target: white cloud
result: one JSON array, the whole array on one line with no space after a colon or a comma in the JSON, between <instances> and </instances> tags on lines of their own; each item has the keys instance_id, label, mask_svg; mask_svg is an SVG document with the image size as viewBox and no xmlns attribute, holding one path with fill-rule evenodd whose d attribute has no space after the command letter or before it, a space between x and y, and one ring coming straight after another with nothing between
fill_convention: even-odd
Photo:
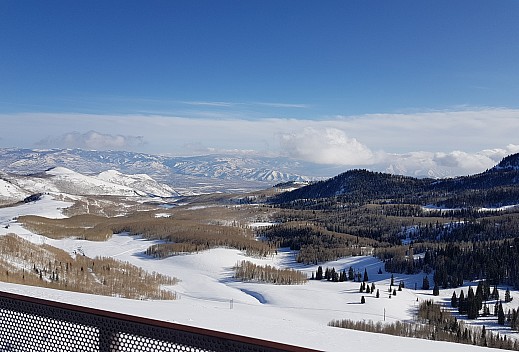
<instances>
[{"instance_id":1,"label":"white cloud","mask_svg":"<svg viewBox=\"0 0 519 352\"><path fill-rule=\"evenodd\" d=\"M34 147L34 141L40 140L39 146L52 147L78 147L92 149L131 149L149 153L181 155L196 153L236 152L257 153L261 155L284 155L322 165L321 170L346 170L353 167L363 167L380 171L390 171L420 176L463 175L483 171L499 162L502 157L519 151L519 110L490 108L454 111L440 111L400 114L377 114L357 116L340 116L316 119L258 118L237 117L233 111L230 115L217 106L213 111L190 111L181 116L151 115L109 115L32 113L0 115L0 124L3 130L0 145L4 147ZM45 136L62 136L42 139ZM99 131L89 135L87 131Z\"/></svg>"},{"instance_id":2,"label":"white cloud","mask_svg":"<svg viewBox=\"0 0 519 352\"><path fill-rule=\"evenodd\" d=\"M416 176L441 177L448 176L459 176L479 173L491 168L501 161L501 159L508 155L519 152L519 145L511 144L504 148L489 149L483 150L473 153L468 153L463 151L439 152L431 152L421 151L402 154L394 154L380 153L377 162L372 165L372 168L379 171Z\"/></svg>"},{"instance_id":3,"label":"white cloud","mask_svg":"<svg viewBox=\"0 0 519 352\"><path fill-rule=\"evenodd\" d=\"M85 133L71 132L55 137L48 137L35 143L37 147L52 148L77 148L91 150L116 150L133 149L144 144L145 144L143 136L129 136L105 134L94 131L90 131Z\"/></svg>"},{"instance_id":4,"label":"white cloud","mask_svg":"<svg viewBox=\"0 0 519 352\"><path fill-rule=\"evenodd\" d=\"M350 165L367 165L372 164L374 155L370 149L358 141L354 138L350 138L341 130L334 128L317 129L312 127L308 127L297 133L285 134L280 134L280 141L283 152L289 156L294 158L321 164Z\"/></svg>"}]
</instances>

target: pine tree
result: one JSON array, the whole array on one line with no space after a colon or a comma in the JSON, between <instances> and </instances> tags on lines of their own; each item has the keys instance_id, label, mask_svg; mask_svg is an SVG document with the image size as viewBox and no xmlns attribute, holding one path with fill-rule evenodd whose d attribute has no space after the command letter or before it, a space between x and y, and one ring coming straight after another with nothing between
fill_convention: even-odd
<instances>
[{"instance_id":1,"label":"pine tree","mask_svg":"<svg viewBox=\"0 0 519 352\"><path fill-rule=\"evenodd\" d=\"M392 291L393 296L396 296L397 292L396 293L396 289L393 289L393 293Z\"/></svg>"},{"instance_id":2,"label":"pine tree","mask_svg":"<svg viewBox=\"0 0 519 352\"><path fill-rule=\"evenodd\" d=\"M347 281L347 278L345 270L342 270L339 277L339 281L342 282Z\"/></svg>"},{"instance_id":3,"label":"pine tree","mask_svg":"<svg viewBox=\"0 0 519 352\"><path fill-rule=\"evenodd\" d=\"M423 279L422 289L425 290L429 290L430 288L430 284L428 278L428 276L425 276Z\"/></svg>"},{"instance_id":4,"label":"pine tree","mask_svg":"<svg viewBox=\"0 0 519 352\"><path fill-rule=\"evenodd\" d=\"M440 292L439 291L439 287L436 283L433 289L433 296L439 296Z\"/></svg>"},{"instance_id":5,"label":"pine tree","mask_svg":"<svg viewBox=\"0 0 519 352\"><path fill-rule=\"evenodd\" d=\"M323 270L321 266L319 266L316 273L315 279L318 280L322 280L323 278Z\"/></svg>"},{"instance_id":6,"label":"pine tree","mask_svg":"<svg viewBox=\"0 0 519 352\"><path fill-rule=\"evenodd\" d=\"M458 306L458 299L454 290L452 297L451 298L451 305L453 308L457 308Z\"/></svg>"},{"instance_id":7,"label":"pine tree","mask_svg":"<svg viewBox=\"0 0 519 352\"><path fill-rule=\"evenodd\" d=\"M478 303L477 301L473 290L472 287L469 287L466 303L466 307L467 311L468 319L475 319L477 318L479 309L478 308Z\"/></svg>"},{"instance_id":8,"label":"pine tree","mask_svg":"<svg viewBox=\"0 0 519 352\"><path fill-rule=\"evenodd\" d=\"M508 303L512 301L512 300L509 288L507 288L505 294L505 302Z\"/></svg>"},{"instance_id":9,"label":"pine tree","mask_svg":"<svg viewBox=\"0 0 519 352\"><path fill-rule=\"evenodd\" d=\"M365 298L363 295L361 298L361 304L365 304Z\"/></svg>"},{"instance_id":10,"label":"pine tree","mask_svg":"<svg viewBox=\"0 0 519 352\"><path fill-rule=\"evenodd\" d=\"M377 289L376 294L376 298L379 298L380 296L379 289Z\"/></svg>"},{"instance_id":11,"label":"pine tree","mask_svg":"<svg viewBox=\"0 0 519 352\"><path fill-rule=\"evenodd\" d=\"M498 314L498 324L500 325L504 325L505 323L505 316L501 301L500 303L499 301Z\"/></svg>"},{"instance_id":12,"label":"pine tree","mask_svg":"<svg viewBox=\"0 0 519 352\"><path fill-rule=\"evenodd\" d=\"M394 276L392 273L391 277L390 286L393 286L394 284Z\"/></svg>"},{"instance_id":13,"label":"pine tree","mask_svg":"<svg viewBox=\"0 0 519 352\"><path fill-rule=\"evenodd\" d=\"M363 293L365 289L364 283L363 281L360 285L360 289L359 292Z\"/></svg>"},{"instance_id":14,"label":"pine tree","mask_svg":"<svg viewBox=\"0 0 519 352\"><path fill-rule=\"evenodd\" d=\"M375 290L375 285L373 282L371 285L371 292L374 292Z\"/></svg>"},{"instance_id":15,"label":"pine tree","mask_svg":"<svg viewBox=\"0 0 519 352\"><path fill-rule=\"evenodd\" d=\"M492 292L492 298L496 300L499 300L499 292L496 285L495 287L494 285L494 288Z\"/></svg>"},{"instance_id":16,"label":"pine tree","mask_svg":"<svg viewBox=\"0 0 519 352\"><path fill-rule=\"evenodd\" d=\"M368 278L368 276L367 269L365 269L363 278L363 282L365 282L369 281Z\"/></svg>"},{"instance_id":17,"label":"pine tree","mask_svg":"<svg viewBox=\"0 0 519 352\"><path fill-rule=\"evenodd\" d=\"M458 301L458 312L461 314L465 314L466 312L466 301L463 290L461 290Z\"/></svg>"},{"instance_id":18,"label":"pine tree","mask_svg":"<svg viewBox=\"0 0 519 352\"><path fill-rule=\"evenodd\" d=\"M348 280L353 281L354 279L354 270L350 265L350 267L348 271Z\"/></svg>"}]
</instances>

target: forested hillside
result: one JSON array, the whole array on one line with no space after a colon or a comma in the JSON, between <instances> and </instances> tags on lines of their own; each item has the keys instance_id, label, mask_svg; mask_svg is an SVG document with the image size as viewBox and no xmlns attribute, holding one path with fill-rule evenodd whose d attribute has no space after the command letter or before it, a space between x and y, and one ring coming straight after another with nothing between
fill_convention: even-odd
<instances>
[{"instance_id":1,"label":"forested hillside","mask_svg":"<svg viewBox=\"0 0 519 352\"><path fill-rule=\"evenodd\" d=\"M519 289L519 206L519 154L507 157L493 168L480 174L452 179L422 179L378 173L362 170L351 170L326 181L317 182L293 191L279 194L270 200L271 205L278 209L276 221L281 224L261 231L265 238L275 245L286 246L299 251L298 261L306 263L318 263L348 255L367 254L372 247L372 252L385 261L387 271L412 274L422 272L426 274L435 271L432 283L439 287L458 287L466 280L485 279L493 285L504 284Z\"/></svg>"},{"instance_id":2,"label":"forested hillside","mask_svg":"<svg viewBox=\"0 0 519 352\"><path fill-rule=\"evenodd\" d=\"M410 177L373 172L365 170L351 170L325 181L320 181L293 191L281 194L272 201L277 204L298 203L311 199L335 198L350 203L370 203L414 204L423 205L432 204L443 207L495 207L519 203L519 154L514 154L504 159L495 167L480 174L462 177L446 179L421 179Z\"/></svg>"}]
</instances>

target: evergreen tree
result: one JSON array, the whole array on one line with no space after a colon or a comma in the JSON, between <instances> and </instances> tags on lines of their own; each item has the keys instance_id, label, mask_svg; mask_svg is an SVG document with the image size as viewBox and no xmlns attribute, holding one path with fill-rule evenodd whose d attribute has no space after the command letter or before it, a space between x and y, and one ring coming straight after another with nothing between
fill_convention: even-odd
<instances>
[{"instance_id":1,"label":"evergreen tree","mask_svg":"<svg viewBox=\"0 0 519 352\"><path fill-rule=\"evenodd\" d=\"M436 283L433 289L433 295L435 296L439 296L440 292L439 291L439 287Z\"/></svg>"},{"instance_id":2,"label":"evergreen tree","mask_svg":"<svg viewBox=\"0 0 519 352\"><path fill-rule=\"evenodd\" d=\"M367 294L371 293L370 285L366 285L366 293L369 293Z\"/></svg>"},{"instance_id":3,"label":"evergreen tree","mask_svg":"<svg viewBox=\"0 0 519 352\"><path fill-rule=\"evenodd\" d=\"M368 275L366 267L365 269L363 279L364 282L370 281L368 279Z\"/></svg>"},{"instance_id":4,"label":"evergreen tree","mask_svg":"<svg viewBox=\"0 0 519 352\"><path fill-rule=\"evenodd\" d=\"M373 282L371 285L371 292L374 292L375 290L375 285Z\"/></svg>"},{"instance_id":5,"label":"evergreen tree","mask_svg":"<svg viewBox=\"0 0 519 352\"><path fill-rule=\"evenodd\" d=\"M394 284L394 276L392 273L391 277L390 286L393 286Z\"/></svg>"},{"instance_id":6,"label":"evergreen tree","mask_svg":"<svg viewBox=\"0 0 519 352\"><path fill-rule=\"evenodd\" d=\"M498 286L494 286L494 288L492 292L492 299L499 300L499 293L497 287Z\"/></svg>"},{"instance_id":7,"label":"evergreen tree","mask_svg":"<svg viewBox=\"0 0 519 352\"><path fill-rule=\"evenodd\" d=\"M451 298L451 305L453 308L457 308L458 306L458 299L455 292L453 292L453 294Z\"/></svg>"},{"instance_id":8,"label":"evergreen tree","mask_svg":"<svg viewBox=\"0 0 519 352\"><path fill-rule=\"evenodd\" d=\"M339 281L342 282L347 281L347 275L345 271L346 270L342 270L339 277Z\"/></svg>"},{"instance_id":9,"label":"evergreen tree","mask_svg":"<svg viewBox=\"0 0 519 352\"><path fill-rule=\"evenodd\" d=\"M396 289L393 289L393 293L392 291L393 296L396 296L397 292L396 293Z\"/></svg>"},{"instance_id":10,"label":"evergreen tree","mask_svg":"<svg viewBox=\"0 0 519 352\"><path fill-rule=\"evenodd\" d=\"M364 292L365 288L365 284L363 281L360 285L360 289L359 292L362 293Z\"/></svg>"},{"instance_id":11,"label":"evergreen tree","mask_svg":"<svg viewBox=\"0 0 519 352\"><path fill-rule=\"evenodd\" d=\"M376 294L376 298L379 298L380 296L379 289L377 289Z\"/></svg>"},{"instance_id":12,"label":"evergreen tree","mask_svg":"<svg viewBox=\"0 0 519 352\"><path fill-rule=\"evenodd\" d=\"M398 289L398 291L402 291L403 284L402 280L399 284Z\"/></svg>"},{"instance_id":13,"label":"evergreen tree","mask_svg":"<svg viewBox=\"0 0 519 352\"><path fill-rule=\"evenodd\" d=\"M361 298L361 304L365 304L365 298L363 295Z\"/></svg>"},{"instance_id":14,"label":"evergreen tree","mask_svg":"<svg viewBox=\"0 0 519 352\"><path fill-rule=\"evenodd\" d=\"M483 300L487 301L488 300L490 299L491 295L490 287L490 283L486 280L485 279L483 286Z\"/></svg>"},{"instance_id":15,"label":"evergreen tree","mask_svg":"<svg viewBox=\"0 0 519 352\"><path fill-rule=\"evenodd\" d=\"M465 314L466 312L466 304L465 299L464 292L465 291L461 290L458 301L458 312L461 314Z\"/></svg>"},{"instance_id":16,"label":"evergreen tree","mask_svg":"<svg viewBox=\"0 0 519 352\"><path fill-rule=\"evenodd\" d=\"M468 318L469 319L475 319L477 318L479 309L478 308L478 303L477 301L473 290L472 287L469 287L468 293L466 301L466 307Z\"/></svg>"},{"instance_id":17,"label":"evergreen tree","mask_svg":"<svg viewBox=\"0 0 519 352\"><path fill-rule=\"evenodd\" d=\"M335 268L332 268L330 272L330 277L331 281L336 282L340 281L339 280L339 276L337 272L336 273Z\"/></svg>"},{"instance_id":18,"label":"evergreen tree","mask_svg":"<svg viewBox=\"0 0 519 352\"><path fill-rule=\"evenodd\" d=\"M483 307L483 312L482 316L484 316L485 317L490 315L489 310L489 309L486 302L484 302Z\"/></svg>"},{"instance_id":19,"label":"evergreen tree","mask_svg":"<svg viewBox=\"0 0 519 352\"><path fill-rule=\"evenodd\" d=\"M318 280L322 280L323 278L323 270L321 266L319 266L317 270L315 279Z\"/></svg>"},{"instance_id":20,"label":"evergreen tree","mask_svg":"<svg viewBox=\"0 0 519 352\"><path fill-rule=\"evenodd\" d=\"M325 270L324 275L324 279L329 281L330 279L330 271L328 267Z\"/></svg>"},{"instance_id":21,"label":"evergreen tree","mask_svg":"<svg viewBox=\"0 0 519 352\"><path fill-rule=\"evenodd\" d=\"M517 330L518 328L518 314L517 310L513 309L512 312L512 317L510 325L512 330Z\"/></svg>"},{"instance_id":22,"label":"evergreen tree","mask_svg":"<svg viewBox=\"0 0 519 352\"><path fill-rule=\"evenodd\" d=\"M509 288L507 288L505 294L505 302L508 303L512 301L511 294Z\"/></svg>"},{"instance_id":23,"label":"evergreen tree","mask_svg":"<svg viewBox=\"0 0 519 352\"><path fill-rule=\"evenodd\" d=\"M424 290L428 290L430 289L430 285L428 277L429 276L425 276L423 279L422 289Z\"/></svg>"},{"instance_id":24,"label":"evergreen tree","mask_svg":"<svg viewBox=\"0 0 519 352\"><path fill-rule=\"evenodd\" d=\"M348 280L353 281L354 279L354 270L350 265L350 267L348 271Z\"/></svg>"},{"instance_id":25,"label":"evergreen tree","mask_svg":"<svg viewBox=\"0 0 519 352\"><path fill-rule=\"evenodd\" d=\"M503 303L499 302L498 313L498 324L500 325L504 325L505 323L505 315L503 309L502 304Z\"/></svg>"}]
</instances>

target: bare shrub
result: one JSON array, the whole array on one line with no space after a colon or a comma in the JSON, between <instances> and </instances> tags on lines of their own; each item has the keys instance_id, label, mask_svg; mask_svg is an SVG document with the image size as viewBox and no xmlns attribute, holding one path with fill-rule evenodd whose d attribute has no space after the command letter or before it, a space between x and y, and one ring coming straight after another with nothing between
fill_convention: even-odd
<instances>
[{"instance_id":1,"label":"bare shrub","mask_svg":"<svg viewBox=\"0 0 519 352\"><path fill-rule=\"evenodd\" d=\"M290 285L305 284L307 281L307 277L305 274L293 269L278 269L270 265L260 266L248 261L241 261L235 265L235 278L245 281L254 281L284 285Z\"/></svg>"},{"instance_id":2,"label":"bare shrub","mask_svg":"<svg viewBox=\"0 0 519 352\"><path fill-rule=\"evenodd\" d=\"M162 286L176 284L178 279L154 273L150 273L127 262L123 262L110 258L91 258L79 255L73 257L64 251L48 245L36 245L12 234L0 237L0 281L74 291L79 292L136 299L175 299L175 294Z\"/></svg>"}]
</instances>

